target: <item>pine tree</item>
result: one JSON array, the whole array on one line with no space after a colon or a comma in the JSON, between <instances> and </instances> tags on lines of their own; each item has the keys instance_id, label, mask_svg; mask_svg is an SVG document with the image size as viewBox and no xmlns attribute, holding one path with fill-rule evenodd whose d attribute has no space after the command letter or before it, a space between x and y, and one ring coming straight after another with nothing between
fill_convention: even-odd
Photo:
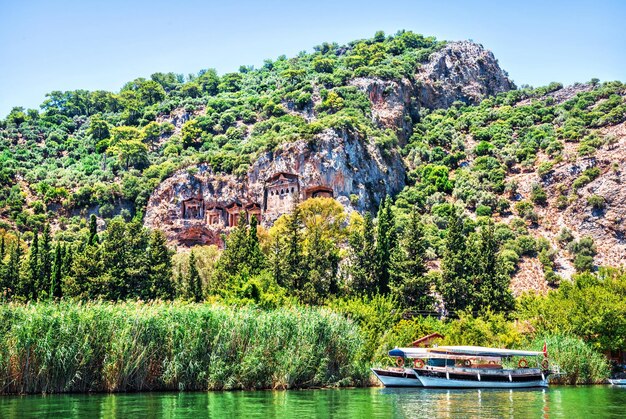
<instances>
[{"instance_id":1,"label":"pine tree","mask_svg":"<svg viewBox=\"0 0 626 419\"><path fill-rule=\"evenodd\" d=\"M39 251L40 265L39 272L40 270L40 277L37 283L36 283L39 294L42 294L42 292L47 293L50 289L52 269L52 244L49 224L45 224L42 236L41 247Z\"/></svg>"},{"instance_id":2,"label":"pine tree","mask_svg":"<svg viewBox=\"0 0 626 419\"><path fill-rule=\"evenodd\" d=\"M426 271L425 258L425 247L423 231L423 226L416 208L414 208L410 215L409 222L405 229L404 234L399 245L392 254L392 263L391 278L395 291L398 295L399 300L404 302L405 306L420 310L427 310L432 307L433 299L430 293L430 284L425 276Z\"/></svg>"},{"instance_id":3,"label":"pine tree","mask_svg":"<svg viewBox=\"0 0 626 419\"><path fill-rule=\"evenodd\" d=\"M203 300L202 289L202 282L197 268L195 255L193 251L191 251L189 259L189 265L187 277L187 281L189 292L189 296L194 302L198 303Z\"/></svg>"},{"instance_id":4,"label":"pine tree","mask_svg":"<svg viewBox=\"0 0 626 419\"><path fill-rule=\"evenodd\" d=\"M5 255L6 250L5 245L5 236L4 233L0 239L0 262L3 262Z\"/></svg>"},{"instance_id":5,"label":"pine tree","mask_svg":"<svg viewBox=\"0 0 626 419\"><path fill-rule=\"evenodd\" d=\"M449 220L442 261L442 281L440 289L448 311L458 311L467 308L471 303L471 297L474 293L472 284L468 279L468 267L471 263L468 257L467 244L464 229L464 223L462 218L457 215L452 215Z\"/></svg>"},{"instance_id":6,"label":"pine tree","mask_svg":"<svg viewBox=\"0 0 626 419\"><path fill-rule=\"evenodd\" d=\"M62 281L63 259L63 253L61 245L57 242L55 246L54 257L54 265L49 293L50 297L53 298L58 299L62 298Z\"/></svg>"},{"instance_id":7,"label":"pine tree","mask_svg":"<svg viewBox=\"0 0 626 419\"><path fill-rule=\"evenodd\" d=\"M380 294L387 294L389 290L391 259L391 254L396 244L395 227L395 222L391 207L391 199L388 197L380 203L377 220L378 221L377 230L376 251L377 273L377 289Z\"/></svg>"},{"instance_id":8,"label":"pine tree","mask_svg":"<svg viewBox=\"0 0 626 419\"><path fill-rule=\"evenodd\" d=\"M27 299L38 300L38 285L40 281L40 271L39 248L38 232L35 229L33 240L30 247L28 262L28 273L24 280L21 293Z\"/></svg>"},{"instance_id":9,"label":"pine tree","mask_svg":"<svg viewBox=\"0 0 626 419\"><path fill-rule=\"evenodd\" d=\"M97 219L95 215L96 214L91 214L90 218L89 231L88 245L93 246L99 244L99 239L97 231Z\"/></svg>"},{"instance_id":10,"label":"pine tree","mask_svg":"<svg viewBox=\"0 0 626 419\"><path fill-rule=\"evenodd\" d=\"M172 252L167 246L167 241L165 235L160 230L156 230L151 233L147 251L148 264L150 271L150 287L145 290L144 297L152 299L157 298L168 300L173 299L175 294L174 285L172 279Z\"/></svg>"}]
</instances>

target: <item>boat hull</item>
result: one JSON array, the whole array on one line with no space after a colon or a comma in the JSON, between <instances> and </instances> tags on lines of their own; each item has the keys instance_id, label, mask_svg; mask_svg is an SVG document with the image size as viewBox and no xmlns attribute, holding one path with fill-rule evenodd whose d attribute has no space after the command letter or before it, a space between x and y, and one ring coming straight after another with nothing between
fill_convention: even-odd
<instances>
[{"instance_id":1,"label":"boat hull","mask_svg":"<svg viewBox=\"0 0 626 419\"><path fill-rule=\"evenodd\" d=\"M502 389L523 388L548 387L548 381L542 379L530 381L518 382L480 381L475 381L450 379L435 377L420 376L418 377L424 387L431 388L498 388Z\"/></svg>"},{"instance_id":2,"label":"boat hull","mask_svg":"<svg viewBox=\"0 0 626 419\"><path fill-rule=\"evenodd\" d=\"M404 371L378 369L372 368L371 370L374 374L385 387L423 387L422 383L415 372L410 369L404 369Z\"/></svg>"},{"instance_id":3,"label":"boat hull","mask_svg":"<svg viewBox=\"0 0 626 419\"><path fill-rule=\"evenodd\" d=\"M622 385L626 386L626 379L608 379L609 383L613 385Z\"/></svg>"},{"instance_id":4,"label":"boat hull","mask_svg":"<svg viewBox=\"0 0 626 419\"><path fill-rule=\"evenodd\" d=\"M548 387L547 375L541 369L517 369L513 370L499 369L495 369L451 368L440 368L427 366L423 369L418 369L414 370L418 376L424 387L443 388L499 388L503 389L516 388Z\"/></svg>"}]
</instances>

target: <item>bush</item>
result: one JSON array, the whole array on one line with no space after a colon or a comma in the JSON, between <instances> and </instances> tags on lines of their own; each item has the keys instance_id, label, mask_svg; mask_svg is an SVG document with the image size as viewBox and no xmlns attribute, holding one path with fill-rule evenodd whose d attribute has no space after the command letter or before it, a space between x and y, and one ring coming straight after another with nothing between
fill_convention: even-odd
<instances>
[{"instance_id":1,"label":"bush","mask_svg":"<svg viewBox=\"0 0 626 419\"><path fill-rule=\"evenodd\" d=\"M599 195L592 195L587 198L587 203L595 210L603 210L606 206L606 202L605 198Z\"/></svg>"},{"instance_id":2,"label":"bush","mask_svg":"<svg viewBox=\"0 0 626 419\"><path fill-rule=\"evenodd\" d=\"M476 209L476 214L479 216L490 216L492 215L492 211L491 207L484 205L479 205Z\"/></svg>"},{"instance_id":3,"label":"bush","mask_svg":"<svg viewBox=\"0 0 626 419\"><path fill-rule=\"evenodd\" d=\"M546 205L547 201L547 195L545 191L541 185L536 183L532 185L531 192L531 201L539 205Z\"/></svg>"}]
</instances>

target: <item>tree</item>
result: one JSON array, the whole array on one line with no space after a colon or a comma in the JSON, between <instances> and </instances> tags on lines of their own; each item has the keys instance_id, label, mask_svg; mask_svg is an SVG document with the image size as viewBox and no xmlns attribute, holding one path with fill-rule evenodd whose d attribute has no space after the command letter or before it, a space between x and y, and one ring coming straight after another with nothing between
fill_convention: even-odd
<instances>
[{"instance_id":1,"label":"tree","mask_svg":"<svg viewBox=\"0 0 626 419\"><path fill-rule=\"evenodd\" d=\"M442 260L442 282L440 285L440 290L446 305L447 311L458 311L466 309L470 302L470 297L474 292L467 278L468 253L463 220L459 215L454 214L449 218L448 225L448 229L445 241L444 249L444 254Z\"/></svg>"},{"instance_id":2,"label":"tree","mask_svg":"<svg viewBox=\"0 0 626 419\"><path fill-rule=\"evenodd\" d=\"M99 240L97 230L97 219L94 213L90 215L89 232L88 245L93 246L99 244Z\"/></svg>"},{"instance_id":3,"label":"tree","mask_svg":"<svg viewBox=\"0 0 626 419\"><path fill-rule=\"evenodd\" d=\"M62 298L62 283L63 253L61 245L57 242L55 246L54 257L54 266L50 288L49 293L50 297L57 299Z\"/></svg>"},{"instance_id":4,"label":"tree","mask_svg":"<svg viewBox=\"0 0 626 419\"><path fill-rule=\"evenodd\" d=\"M376 265L376 254L374 224L371 213L367 212L364 217L363 224L355 227L351 233L349 238L350 254L350 273L352 280L352 288L355 293L365 295L372 296L377 292L376 285L377 278Z\"/></svg>"},{"instance_id":5,"label":"tree","mask_svg":"<svg viewBox=\"0 0 626 419\"><path fill-rule=\"evenodd\" d=\"M117 155L119 162L123 164L126 171L131 166L138 168L144 167L149 163L148 156L148 147L139 140L123 140L108 149L108 153L112 155Z\"/></svg>"},{"instance_id":6,"label":"tree","mask_svg":"<svg viewBox=\"0 0 626 419\"><path fill-rule=\"evenodd\" d=\"M471 304L474 308L484 310L490 309L496 312L510 312L514 307L514 299L509 289L510 279L506 271L502 261L498 258L499 246L495 237L495 228L492 222L481 227L473 247L470 270L472 270L472 287L474 291Z\"/></svg>"},{"instance_id":7,"label":"tree","mask_svg":"<svg viewBox=\"0 0 626 419\"><path fill-rule=\"evenodd\" d=\"M135 298L141 296L149 283L149 269L147 265L146 250L149 238L147 232L143 227L140 220L134 219L130 222L125 222L123 218L118 216L113 219L107 227L105 239L100 246L92 246L102 249L103 266L109 285L110 294L108 298L115 299Z\"/></svg>"},{"instance_id":8,"label":"tree","mask_svg":"<svg viewBox=\"0 0 626 419\"><path fill-rule=\"evenodd\" d=\"M99 115L95 115L90 119L89 123L89 127L87 130L87 134L92 136L93 139L97 141L101 141L106 139L110 137L110 125L103 119Z\"/></svg>"},{"instance_id":9,"label":"tree","mask_svg":"<svg viewBox=\"0 0 626 419\"><path fill-rule=\"evenodd\" d=\"M286 219L286 229L285 233L286 247L284 252L285 272L283 282L278 284L284 286L292 290L301 290L304 284L305 276L303 266L302 235L302 225L301 212L299 207L295 205L293 211Z\"/></svg>"},{"instance_id":10,"label":"tree","mask_svg":"<svg viewBox=\"0 0 626 419\"><path fill-rule=\"evenodd\" d=\"M22 249L20 236L18 235L10 253L9 261L6 270L5 278L6 296L10 298L15 292L16 287L20 284L21 275L20 270L22 263L23 249Z\"/></svg>"},{"instance_id":11,"label":"tree","mask_svg":"<svg viewBox=\"0 0 626 419\"><path fill-rule=\"evenodd\" d=\"M39 290L44 290L48 292L50 288L51 275L52 271L52 247L50 229L50 225L46 223L43 230L41 247L40 252L40 272L41 276L37 284Z\"/></svg>"},{"instance_id":12,"label":"tree","mask_svg":"<svg viewBox=\"0 0 626 419\"><path fill-rule=\"evenodd\" d=\"M191 251L189 259L189 267L187 275L187 284L189 296L194 302L198 303L203 300L202 289L202 284L201 280L196 264L196 259L193 251Z\"/></svg>"},{"instance_id":13,"label":"tree","mask_svg":"<svg viewBox=\"0 0 626 419\"><path fill-rule=\"evenodd\" d=\"M31 244L28 261L28 274L24 279L21 294L27 299L37 300L38 296L38 285L40 281L40 273L39 248L38 232L36 230Z\"/></svg>"},{"instance_id":14,"label":"tree","mask_svg":"<svg viewBox=\"0 0 626 419\"><path fill-rule=\"evenodd\" d=\"M149 298L158 298L168 300L173 299L175 294L174 285L172 279L172 252L167 246L167 241L165 235L160 230L155 230L150 235L147 251L147 255L149 271L149 287L144 291L144 295Z\"/></svg>"},{"instance_id":15,"label":"tree","mask_svg":"<svg viewBox=\"0 0 626 419\"><path fill-rule=\"evenodd\" d=\"M141 83L138 90L140 96L142 101L147 105L152 105L161 101L165 98L166 94L162 86L157 82L153 80L148 80Z\"/></svg>"},{"instance_id":16,"label":"tree","mask_svg":"<svg viewBox=\"0 0 626 419\"><path fill-rule=\"evenodd\" d=\"M423 227L416 206L411 212L408 225L405 228L403 236L398 246L392 254L392 269L390 274L392 282L394 286L394 290L398 295L399 301L403 301L406 306L412 308L420 310L427 310L432 308L433 298L430 294L430 284L428 280L425 276L427 270L425 263L425 244L424 240Z\"/></svg>"},{"instance_id":17,"label":"tree","mask_svg":"<svg viewBox=\"0 0 626 419\"><path fill-rule=\"evenodd\" d=\"M395 223L394 217L391 208L391 200L388 196L385 200L381 201L379 208L377 220L378 224L377 227L376 256L378 276L377 281L377 291L382 294L387 294L389 290L391 259L391 254L396 244Z\"/></svg>"}]
</instances>

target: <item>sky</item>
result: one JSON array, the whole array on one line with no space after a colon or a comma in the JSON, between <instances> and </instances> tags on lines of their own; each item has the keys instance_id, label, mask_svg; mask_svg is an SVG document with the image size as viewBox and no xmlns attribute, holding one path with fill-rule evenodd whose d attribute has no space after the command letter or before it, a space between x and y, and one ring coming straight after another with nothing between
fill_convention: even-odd
<instances>
[{"instance_id":1,"label":"sky","mask_svg":"<svg viewBox=\"0 0 626 419\"><path fill-rule=\"evenodd\" d=\"M380 29L389 35L404 29L446 40L470 39L493 51L502 68L507 70L517 85L541 86L556 81L566 84L588 81L592 78L626 81L626 0L569 1L415 0L349 0L278 1L274 0L185 1L139 0L0 0L0 118L4 118L14 105L38 109L48 91L81 89L118 91L126 82L158 72L195 73L202 69L215 68L220 74L238 70L240 65L262 66L263 60L284 55L291 56L325 42L344 43L355 39L370 38Z\"/></svg>"}]
</instances>

